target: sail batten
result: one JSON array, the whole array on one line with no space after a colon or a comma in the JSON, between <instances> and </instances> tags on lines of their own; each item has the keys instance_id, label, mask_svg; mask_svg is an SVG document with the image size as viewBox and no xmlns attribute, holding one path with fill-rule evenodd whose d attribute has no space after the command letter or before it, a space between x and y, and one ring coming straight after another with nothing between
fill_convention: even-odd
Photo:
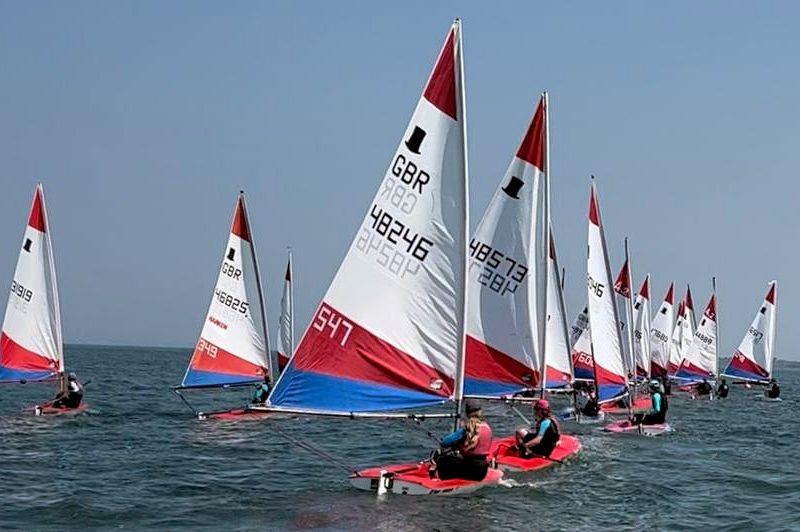
<instances>
[{"instance_id":1,"label":"sail batten","mask_svg":"<svg viewBox=\"0 0 800 532\"><path fill-rule=\"evenodd\" d=\"M467 245L467 184L461 24L457 20L449 31L430 76L377 193L341 265L268 400L270 406L310 411L373 412L414 408L457 400L460 395L460 368L464 341L465 273Z\"/></svg>"}]
</instances>

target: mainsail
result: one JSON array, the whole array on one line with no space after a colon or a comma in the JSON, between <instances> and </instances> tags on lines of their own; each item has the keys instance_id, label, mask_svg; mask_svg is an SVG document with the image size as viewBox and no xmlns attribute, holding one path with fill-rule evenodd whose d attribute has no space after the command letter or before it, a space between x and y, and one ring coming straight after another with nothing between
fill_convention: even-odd
<instances>
[{"instance_id":1,"label":"mainsail","mask_svg":"<svg viewBox=\"0 0 800 532\"><path fill-rule=\"evenodd\" d=\"M674 324L674 309L673 305L674 287L672 282L668 289L663 302L652 322L649 336L650 340L650 351L651 355L650 364L650 373L651 377L662 378L668 376L668 369L670 346Z\"/></svg>"},{"instance_id":2,"label":"mainsail","mask_svg":"<svg viewBox=\"0 0 800 532\"><path fill-rule=\"evenodd\" d=\"M588 248L588 277L587 281L591 343L593 352L595 379L599 402L606 402L614 399L625 391L626 383L626 372L623 355L618 313L615 300L604 232L601 220L600 209L595 186L592 182L589 213Z\"/></svg>"},{"instance_id":3,"label":"mainsail","mask_svg":"<svg viewBox=\"0 0 800 532\"><path fill-rule=\"evenodd\" d=\"M585 381L594 381L594 362L592 352L590 327L589 318L589 310L587 305L577 316L571 330L571 353L575 379Z\"/></svg>"},{"instance_id":4,"label":"mainsail","mask_svg":"<svg viewBox=\"0 0 800 532\"><path fill-rule=\"evenodd\" d=\"M775 343L777 290L777 281L771 281L767 294L761 306L723 375L736 379L750 381L767 381L772 377Z\"/></svg>"},{"instance_id":5,"label":"mainsail","mask_svg":"<svg viewBox=\"0 0 800 532\"><path fill-rule=\"evenodd\" d=\"M50 235L49 223L42 184L38 184L35 190L32 204L24 234L7 304L0 340L0 382L29 381L44 380L56 377L64 371L63 347L58 294L53 253Z\"/></svg>"},{"instance_id":6,"label":"mainsail","mask_svg":"<svg viewBox=\"0 0 800 532\"><path fill-rule=\"evenodd\" d=\"M620 317L620 328L623 339L622 346L626 371L630 375L634 374L635 363L633 359L633 346L632 327L633 319L631 313L631 283L630 262L627 257L614 283L618 313Z\"/></svg>"},{"instance_id":7,"label":"mainsail","mask_svg":"<svg viewBox=\"0 0 800 532\"><path fill-rule=\"evenodd\" d=\"M277 347L277 363L280 371L282 371L288 362L294 350L294 310L293 287L292 255L290 250L284 280L284 287L280 304L280 314L278 322Z\"/></svg>"},{"instance_id":8,"label":"mainsail","mask_svg":"<svg viewBox=\"0 0 800 532\"><path fill-rule=\"evenodd\" d=\"M545 360L545 388L550 389L559 389L570 385L574 379L571 356L562 286L553 233L551 228L549 244L546 309Z\"/></svg>"},{"instance_id":9,"label":"mainsail","mask_svg":"<svg viewBox=\"0 0 800 532\"><path fill-rule=\"evenodd\" d=\"M689 346L684 359L675 377L688 383L700 382L704 379L715 379L717 374L717 326L716 303L716 294L712 294L693 336L693 340Z\"/></svg>"},{"instance_id":10,"label":"mainsail","mask_svg":"<svg viewBox=\"0 0 800 532\"><path fill-rule=\"evenodd\" d=\"M636 365L636 376L641 377L648 377L650 373L650 336L649 332L651 328L650 303L649 288L650 278L649 273L644 280L634 303L634 350Z\"/></svg>"},{"instance_id":11,"label":"mainsail","mask_svg":"<svg viewBox=\"0 0 800 532\"><path fill-rule=\"evenodd\" d=\"M267 329L252 233L246 208L244 194L240 194L236 204L229 237L207 315L188 367L181 384L181 388L228 386L262 381L269 377Z\"/></svg>"},{"instance_id":12,"label":"mainsail","mask_svg":"<svg viewBox=\"0 0 800 532\"><path fill-rule=\"evenodd\" d=\"M679 305L677 316L672 332L671 340L669 346L669 354L667 371L669 376L673 376L677 371L681 364L683 358L682 346L685 344L683 340L685 319L685 301L682 300Z\"/></svg>"},{"instance_id":13,"label":"mainsail","mask_svg":"<svg viewBox=\"0 0 800 532\"><path fill-rule=\"evenodd\" d=\"M434 68L377 193L341 265L307 329L267 402L274 409L343 414L419 407L460 399L462 390L467 230L467 177L461 24L457 20L448 34Z\"/></svg>"},{"instance_id":14,"label":"mainsail","mask_svg":"<svg viewBox=\"0 0 800 532\"><path fill-rule=\"evenodd\" d=\"M537 259L542 253L537 253L537 220L541 217L537 208L543 186L546 167L546 99L543 95L522 141L470 242L470 259L468 281L470 295L467 314L466 370L465 394L497 396L533 388L539 381L539 356L537 316L537 281L544 273Z\"/></svg>"}]
</instances>

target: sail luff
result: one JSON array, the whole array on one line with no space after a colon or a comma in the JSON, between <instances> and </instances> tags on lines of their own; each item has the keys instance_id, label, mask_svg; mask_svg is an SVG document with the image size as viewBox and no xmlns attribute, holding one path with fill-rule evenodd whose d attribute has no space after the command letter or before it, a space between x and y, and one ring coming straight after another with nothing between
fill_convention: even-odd
<instances>
[{"instance_id":1,"label":"sail luff","mask_svg":"<svg viewBox=\"0 0 800 532\"><path fill-rule=\"evenodd\" d=\"M43 186L40 182L37 186L38 190L41 195L42 208L44 213L45 237L50 280L50 285L53 308L54 327L56 348L58 356L58 366L62 375L65 373L65 365L63 349L62 322L61 324L60 301L57 280L54 253L52 243L49 221L50 221L49 212L47 209Z\"/></svg>"},{"instance_id":2,"label":"sail luff","mask_svg":"<svg viewBox=\"0 0 800 532\"><path fill-rule=\"evenodd\" d=\"M546 388L547 374L546 350L547 340L547 323L549 269L548 264L551 220L550 219L550 153L549 130L549 96L546 90L542 95L544 103L544 115L545 119L544 130L545 139L544 140L545 148L543 198L542 235L541 240L542 246L541 255L544 261L537 270L542 271L543 275L540 292L542 294L540 304L541 311L537 314L541 316L538 328L540 339L541 367L540 378L541 383L540 390L541 396L544 397Z\"/></svg>"},{"instance_id":3,"label":"sail luff","mask_svg":"<svg viewBox=\"0 0 800 532\"><path fill-rule=\"evenodd\" d=\"M459 320L457 327L457 350L454 397L456 402L456 412L459 416L463 409L462 400L464 393L465 355L468 285L467 270L468 266L469 232L469 183L467 129L466 96L464 77L464 65L461 20L457 18L454 23L454 30L456 34L454 53L454 64L458 67L456 99L457 107L459 113L461 132L462 180L462 197L463 213L460 238L462 250L460 254L461 262L460 266L461 274L460 298L456 295Z\"/></svg>"}]
</instances>

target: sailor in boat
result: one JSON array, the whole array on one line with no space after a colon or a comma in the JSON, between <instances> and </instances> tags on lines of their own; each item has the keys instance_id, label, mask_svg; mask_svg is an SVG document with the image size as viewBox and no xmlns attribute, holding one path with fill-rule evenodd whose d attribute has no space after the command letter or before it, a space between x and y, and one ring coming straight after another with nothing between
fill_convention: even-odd
<instances>
[{"instance_id":1,"label":"sailor in boat","mask_svg":"<svg viewBox=\"0 0 800 532\"><path fill-rule=\"evenodd\" d=\"M729 387L727 383L725 378L721 378L720 382L717 389L716 393L719 398L727 398L729 391Z\"/></svg>"},{"instance_id":2,"label":"sailor in boat","mask_svg":"<svg viewBox=\"0 0 800 532\"><path fill-rule=\"evenodd\" d=\"M597 393L593 390L589 392L585 402L580 409L580 413L585 416L590 417L594 417L598 416L600 409L597 398Z\"/></svg>"},{"instance_id":3,"label":"sailor in boat","mask_svg":"<svg viewBox=\"0 0 800 532\"><path fill-rule=\"evenodd\" d=\"M712 386L705 377L697 386L697 395L704 396L712 394L713 388Z\"/></svg>"},{"instance_id":4,"label":"sailor in boat","mask_svg":"<svg viewBox=\"0 0 800 532\"><path fill-rule=\"evenodd\" d=\"M534 405L534 413L536 420L535 426L531 427L530 429L524 428L517 430L516 434L517 448L522 457L533 457L538 456L549 457L556 446L560 438L560 430L557 422L552 414L548 400L540 399Z\"/></svg>"},{"instance_id":5,"label":"sailor in boat","mask_svg":"<svg viewBox=\"0 0 800 532\"><path fill-rule=\"evenodd\" d=\"M661 381L660 384L660 390L662 394L667 395L671 395L671 382L667 376L663 376Z\"/></svg>"},{"instance_id":6,"label":"sailor in boat","mask_svg":"<svg viewBox=\"0 0 800 532\"><path fill-rule=\"evenodd\" d=\"M263 405L266 401L268 397L270 392L270 388L268 380L265 379L265 381L256 385L256 387L251 398L251 403L255 405Z\"/></svg>"},{"instance_id":7,"label":"sailor in boat","mask_svg":"<svg viewBox=\"0 0 800 532\"><path fill-rule=\"evenodd\" d=\"M779 398L780 394L780 387L776 379L772 378L770 382L769 388L765 391L765 395L769 398L776 399L774 398Z\"/></svg>"},{"instance_id":8,"label":"sailor in boat","mask_svg":"<svg viewBox=\"0 0 800 532\"><path fill-rule=\"evenodd\" d=\"M431 476L436 474L441 481L456 478L476 481L484 480L489 468L488 456L491 448L492 438L492 429L482 414L481 406L477 401L467 400L465 406L466 419L462 420L461 427L441 440L442 449L436 451L432 457L433 465L430 471Z\"/></svg>"},{"instance_id":9,"label":"sailor in boat","mask_svg":"<svg viewBox=\"0 0 800 532\"><path fill-rule=\"evenodd\" d=\"M84 393L82 385L78 381L75 373L69 373L66 384L57 395L50 405L54 408L69 409L78 408L82 400Z\"/></svg>"},{"instance_id":10,"label":"sailor in boat","mask_svg":"<svg viewBox=\"0 0 800 532\"><path fill-rule=\"evenodd\" d=\"M666 416L668 409L668 402L661 383L657 379L650 380L650 387L652 406L650 411L644 414L638 414L634 415L631 421L635 424L648 425L653 425L664 424L666 421Z\"/></svg>"}]
</instances>

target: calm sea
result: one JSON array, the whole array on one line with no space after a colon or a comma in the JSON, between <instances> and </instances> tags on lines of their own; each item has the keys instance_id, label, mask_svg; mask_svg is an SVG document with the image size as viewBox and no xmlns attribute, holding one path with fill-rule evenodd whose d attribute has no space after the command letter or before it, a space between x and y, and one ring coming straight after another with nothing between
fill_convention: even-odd
<instances>
[{"instance_id":1,"label":"calm sea","mask_svg":"<svg viewBox=\"0 0 800 532\"><path fill-rule=\"evenodd\" d=\"M190 352L178 349L69 346L66 355L69 366L91 382L86 389L89 414L73 418L37 418L21 415L21 409L54 393L48 384L7 385L0 387L0 529L51 530L85 529L162 530L319 529L398 530L571 529L652 529L779 530L800 529L800 418L796 396L800 388L800 366L784 363L777 366L785 400L781 403L755 402L752 391L736 387L727 401L704 402L673 398L670 419L677 432L660 438L612 437L591 428L579 429L585 449L577 460L544 473L512 475L514 485L485 489L471 496L446 498L395 496L383 501L350 488L344 471L292 445L270 428L276 426L324 449L355 467L422 458L433 445L423 432L404 421L361 421L299 418L235 423L197 421L169 388L181 379ZM238 406L249 391L242 390L188 393L198 407ZM487 410L496 434L509 433L519 422L503 405L494 405ZM426 427L444 433L446 422L426 422Z\"/></svg>"}]
</instances>

